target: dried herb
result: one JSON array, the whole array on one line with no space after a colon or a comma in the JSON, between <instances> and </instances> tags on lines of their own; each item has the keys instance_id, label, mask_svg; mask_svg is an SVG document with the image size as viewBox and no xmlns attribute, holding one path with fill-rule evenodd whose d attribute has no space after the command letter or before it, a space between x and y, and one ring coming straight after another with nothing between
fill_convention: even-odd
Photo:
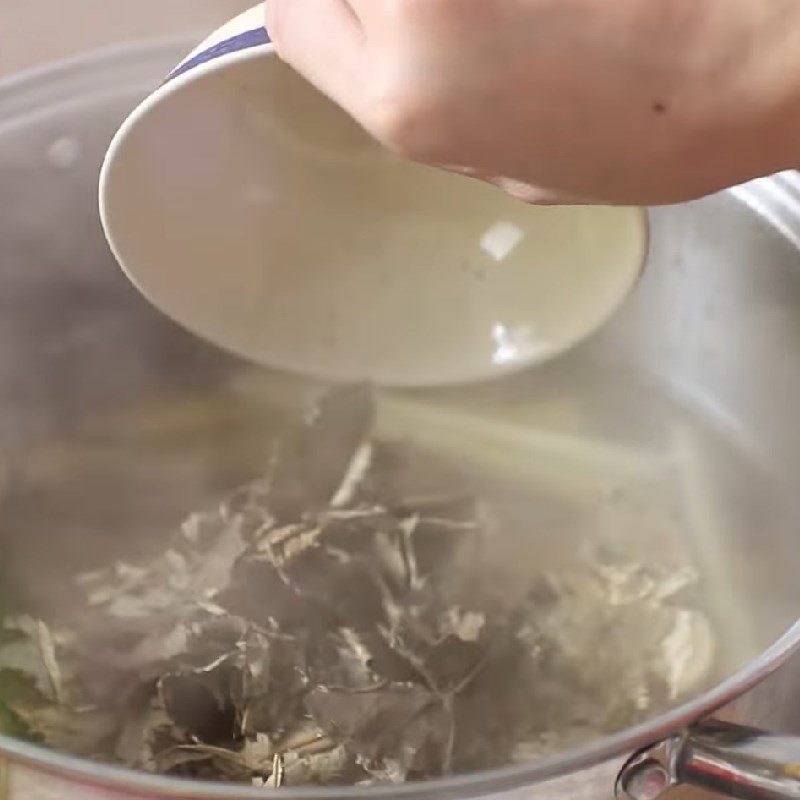
<instances>
[{"instance_id":1,"label":"dried herb","mask_svg":"<svg viewBox=\"0 0 800 800\"><path fill-rule=\"evenodd\" d=\"M276 444L264 477L238 490L215 510L192 514L159 557L142 565L119 563L78 579L86 604L68 635L27 617L8 617L0 628L0 730L66 751L163 774L281 786L401 782L496 766L538 755L579 737L626 725L686 690L686 676L676 664L697 642L665 644L678 627L708 644L713 639L703 616L676 601L681 579L591 552L572 572L537 576L525 597L510 600L481 578L479 567L491 544L493 514L463 474L409 445L375 438L373 397L367 386L349 386L332 391ZM608 643L643 636L650 656L642 664Z\"/></svg>"}]
</instances>

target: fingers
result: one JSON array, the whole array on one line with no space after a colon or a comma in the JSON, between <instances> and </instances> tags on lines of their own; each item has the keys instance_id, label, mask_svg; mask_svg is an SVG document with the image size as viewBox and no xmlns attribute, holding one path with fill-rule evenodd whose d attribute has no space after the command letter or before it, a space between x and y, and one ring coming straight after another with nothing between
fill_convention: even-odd
<instances>
[{"instance_id":1,"label":"fingers","mask_svg":"<svg viewBox=\"0 0 800 800\"><path fill-rule=\"evenodd\" d=\"M503 177L494 176L484 179L501 189L514 198L531 205L592 205L596 202L583 197L567 194Z\"/></svg>"},{"instance_id":2,"label":"fingers","mask_svg":"<svg viewBox=\"0 0 800 800\"><path fill-rule=\"evenodd\" d=\"M265 13L267 28L280 56L324 93L351 113L355 113L358 100L357 91L362 73L363 33L360 20L350 0L267 0Z\"/></svg>"},{"instance_id":3,"label":"fingers","mask_svg":"<svg viewBox=\"0 0 800 800\"><path fill-rule=\"evenodd\" d=\"M375 45L376 32L385 31L387 22L391 17L393 0L266 0L266 20L268 29L281 57L336 103L341 106L382 141L391 141L391 136L380 136L380 127L368 105L370 93L364 91L365 83L377 65L368 63L367 32L370 36L370 51L374 57L378 50ZM447 164L442 168L493 184L508 194L526 203L540 205L591 204L588 198L561 193L466 166ZM428 156L419 159L429 162Z\"/></svg>"},{"instance_id":4,"label":"fingers","mask_svg":"<svg viewBox=\"0 0 800 800\"><path fill-rule=\"evenodd\" d=\"M473 167L455 164L445 164L440 163L432 165L444 170L488 183L500 189L510 196L527 204L534 205L594 205L595 201L569 194L551 190L542 187L495 175Z\"/></svg>"}]
</instances>

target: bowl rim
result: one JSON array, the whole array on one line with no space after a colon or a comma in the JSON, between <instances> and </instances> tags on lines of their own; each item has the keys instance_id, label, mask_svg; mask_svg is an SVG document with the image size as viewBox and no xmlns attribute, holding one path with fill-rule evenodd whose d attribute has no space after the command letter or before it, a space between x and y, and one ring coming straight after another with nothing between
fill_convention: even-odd
<instances>
[{"instance_id":1,"label":"bowl rim","mask_svg":"<svg viewBox=\"0 0 800 800\"><path fill-rule=\"evenodd\" d=\"M357 798L456 798L460 800L524 788L619 759L621 763L634 752L664 738L724 706L774 673L800 646L800 620L757 657L714 687L667 711L644 722L560 754L525 764L395 786L351 787L295 787L272 790L229 783L202 782L157 776L56 753L43 747L0 734L0 778L4 760L89 787L99 787L140 797L245 800L269 797L289 800L350 800ZM102 89L109 90L121 82L108 80L115 69L126 68L141 86L152 79L152 63L182 54L193 41L183 36L109 47L0 79L0 135L7 124L23 122L33 111L43 115L47 103L51 109ZM785 206L794 204L795 215L800 194L800 180L795 172L757 181L755 212L770 217L776 226L782 222ZM203 72L193 71L177 78L175 82L194 79ZM253 58L253 52L236 54L224 58ZM151 70L145 75L141 65L149 62ZM84 94L74 93L76 80ZM729 190L741 196L748 189Z\"/></svg>"}]
</instances>

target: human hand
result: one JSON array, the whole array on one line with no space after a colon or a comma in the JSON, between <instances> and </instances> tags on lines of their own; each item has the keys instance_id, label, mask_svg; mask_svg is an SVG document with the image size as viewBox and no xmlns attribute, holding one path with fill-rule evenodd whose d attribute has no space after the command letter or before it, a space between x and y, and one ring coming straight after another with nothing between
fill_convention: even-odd
<instances>
[{"instance_id":1,"label":"human hand","mask_svg":"<svg viewBox=\"0 0 800 800\"><path fill-rule=\"evenodd\" d=\"M599 202L653 204L682 201L792 166L800 127L800 3L795 0L267 0L267 23L280 55L341 106L382 143L409 158L490 181L528 202Z\"/></svg>"}]
</instances>

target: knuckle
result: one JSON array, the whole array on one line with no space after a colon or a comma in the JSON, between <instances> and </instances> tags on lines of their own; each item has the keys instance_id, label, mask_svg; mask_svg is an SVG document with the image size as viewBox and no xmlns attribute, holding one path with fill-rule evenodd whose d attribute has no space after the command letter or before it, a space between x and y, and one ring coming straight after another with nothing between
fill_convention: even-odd
<instances>
[{"instance_id":1,"label":"knuckle","mask_svg":"<svg viewBox=\"0 0 800 800\"><path fill-rule=\"evenodd\" d=\"M444 131L439 122L440 117L436 102L412 92L389 91L383 93L372 103L369 128L371 133L386 147L404 157L421 162L433 162L446 156L443 145Z\"/></svg>"}]
</instances>

